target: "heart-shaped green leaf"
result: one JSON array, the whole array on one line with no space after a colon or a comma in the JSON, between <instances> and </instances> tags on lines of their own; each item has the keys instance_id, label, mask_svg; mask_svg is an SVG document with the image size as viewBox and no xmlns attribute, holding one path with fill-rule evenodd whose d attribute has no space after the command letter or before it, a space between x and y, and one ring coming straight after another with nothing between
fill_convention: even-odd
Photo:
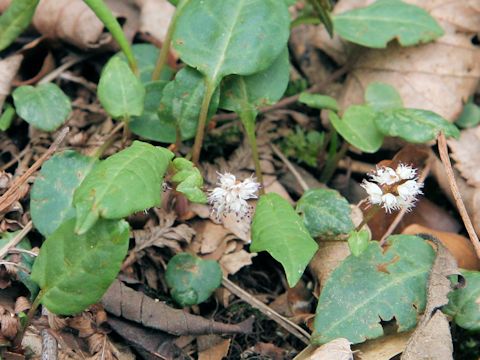
<instances>
[{"instance_id":1,"label":"heart-shaped green leaf","mask_svg":"<svg viewBox=\"0 0 480 360\"><path fill-rule=\"evenodd\" d=\"M480 272L474 271L462 270L461 273L466 281L465 287L454 290L448 294L449 302L447 306L443 308L443 311L454 318L455 323L463 328L473 331L477 331L480 330Z\"/></svg>"},{"instance_id":2,"label":"heart-shaped green leaf","mask_svg":"<svg viewBox=\"0 0 480 360\"><path fill-rule=\"evenodd\" d=\"M170 120L166 122L159 118L159 109L163 91L167 82L162 80L160 81L152 81L145 84L146 92L144 106L144 111L142 115L138 117L133 117L129 124L129 127L132 132L146 139L162 142L172 143L175 142L176 136L176 131Z\"/></svg>"},{"instance_id":3,"label":"heart-shaped green leaf","mask_svg":"<svg viewBox=\"0 0 480 360\"><path fill-rule=\"evenodd\" d=\"M40 296L42 304L50 311L57 314L68 315L78 313L99 300L118 274L122 262L128 250L129 234L129 224L125 221L100 220L85 234L79 235L74 232L75 224L75 219L70 219L65 222L52 234L46 239L34 264L32 272L32 278L41 288Z\"/></svg>"},{"instance_id":4,"label":"heart-shaped green leaf","mask_svg":"<svg viewBox=\"0 0 480 360\"><path fill-rule=\"evenodd\" d=\"M0 17L0 51L5 49L7 47L27 28L31 21L37 6L40 0L16 0L11 2L7 9L2 14Z\"/></svg>"},{"instance_id":5,"label":"heart-shaped green leaf","mask_svg":"<svg viewBox=\"0 0 480 360\"><path fill-rule=\"evenodd\" d=\"M134 74L126 62L122 60L118 57L114 56L108 62L103 69L98 86L97 94L100 102L104 108L112 118L128 120L133 116L140 116L143 112L145 93L145 89L142 83Z\"/></svg>"},{"instance_id":6,"label":"heart-shaped green leaf","mask_svg":"<svg viewBox=\"0 0 480 360\"><path fill-rule=\"evenodd\" d=\"M465 105L463 110L461 114L454 124L462 128L470 128L475 126L480 123L480 106L479 106L473 102L473 99L469 99L469 101Z\"/></svg>"},{"instance_id":7,"label":"heart-shaped green leaf","mask_svg":"<svg viewBox=\"0 0 480 360\"><path fill-rule=\"evenodd\" d=\"M365 100L375 111L379 111L397 109L403 108L403 103L402 99L400 95L393 86L383 83L377 82L369 84L366 90L365 95Z\"/></svg>"},{"instance_id":8,"label":"heart-shaped green leaf","mask_svg":"<svg viewBox=\"0 0 480 360\"><path fill-rule=\"evenodd\" d=\"M418 314L425 308L427 280L435 255L431 246L420 237L405 235L395 235L388 238L388 245L386 252L380 247L378 242L371 242L367 249L358 256L349 256L335 269L327 281L319 299L314 325L315 330L311 341L316 344L322 344L334 339L341 337L348 339L351 343L358 343L384 335L381 321L389 321L395 318L399 331L405 331L415 326Z\"/></svg>"},{"instance_id":9,"label":"heart-shaped green leaf","mask_svg":"<svg viewBox=\"0 0 480 360\"><path fill-rule=\"evenodd\" d=\"M313 94L305 92L302 92L298 100L299 102L303 103L312 108L321 109L328 109L337 112L339 111L339 107L337 101L333 98L329 96L317 94Z\"/></svg>"},{"instance_id":10,"label":"heart-shaped green leaf","mask_svg":"<svg viewBox=\"0 0 480 360\"><path fill-rule=\"evenodd\" d=\"M179 15L173 40L173 45L184 62L204 74L211 85L215 88L223 77L230 74L249 75L263 70L270 66L284 48L289 36L290 17L285 2L276 0L204 0L202 1L189 1Z\"/></svg>"},{"instance_id":11,"label":"heart-shaped green leaf","mask_svg":"<svg viewBox=\"0 0 480 360\"><path fill-rule=\"evenodd\" d=\"M206 87L205 82L201 74L193 68L185 67L177 73L175 79L167 84L165 88L161 99L159 116L163 126L168 128L163 130L165 134L176 134L176 129L178 125L183 140L191 139L195 136L197 129L200 110ZM217 109L219 100L219 91L217 90L214 94L210 103L207 118L211 118ZM172 139L168 137L168 142L175 142L175 137ZM161 141L167 141L166 137Z\"/></svg>"},{"instance_id":12,"label":"heart-shaped green leaf","mask_svg":"<svg viewBox=\"0 0 480 360\"><path fill-rule=\"evenodd\" d=\"M351 210L348 201L340 195L337 191L329 189L314 189L306 191L298 202L296 209L302 215L305 226L313 237L323 236L326 237L349 233L354 227L351 217Z\"/></svg>"},{"instance_id":13,"label":"heart-shaped green leaf","mask_svg":"<svg viewBox=\"0 0 480 360\"><path fill-rule=\"evenodd\" d=\"M175 158L172 163L176 173L171 178L172 182L177 183L176 191L183 193L189 201L196 203L207 203L207 195L202 191L203 183L203 178L199 170L195 167L193 163L183 158Z\"/></svg>"},{"instance_id":14,"label":"heart-shaped green leaf","mask_svg":"<svg viewBox=\"0 0 480 360\"><path fill-rule=\"evenodd\" d=\"M345 112L341 120L336 113L329 111L329 118L333 126L338 132L348 143L367 153L373 153L379 150L383 142L384 135L376 128L375 117L376 115L374 111L371 107L363 105L355 105L349 107Z\"/></svg>"},{"instance_id":15,"label":"heart-shaped green leaf","mask_svg":"<svg viewBox=\"0 0 480 360\"><path fill-rule=\"evenodd\" d=\"M69 99L57 85L50 83L39 85L35 87L26 85L18 87L12 94L17 114L23 119L36 128L45 131L54 131L66 121L71 111L71 104Z\"/></svg>"},{"instance_id":16,"label":"heart-shaped green leaf","mask_svg":"<svg viewBox=\"0 0 480 360\"><path fill-rule=\"evenodd\" d=\"M222 83L221 90L220 107L224 109L240 113L245 110L245 106L250 106L257 108L275 103L282 97L288 85L290 71L290 67L288 49L285 48L277 59L267 69L249 76L232 75L225 78Z\"/></svg>"},{"instance_id":17,"label":"heart-shaped green leaf","mask_svg":"<svg viewBox=\"0 0 480 360\"><path fill-rule=\"evenodd\" d=\"M281 263L285 270L289 286L293 287L301 277L305 269L317 250L318 246L309 233L300 217L289 203L279 195L275 193L271 193L261 196L256 208L252 226L252 243L250 247L251 252L267 251L274 258Z\"/></svg>"},{"instance_id":18,"label":"heart-shaped green leaf","mask_svg":"<svg viewBox=\"0 0 480 360\"><path fill-rule=\"evenodd\" d=\"M427 110L403 108L385 111L377 113L375 118L375 122L379 130L386 136L397 136L409 142L416 143L424 143L428 141L436 139L440 132L444 132L447 137L453 137L458 138L460 133L457 127L449 122L439 115L433 112Z\"/></svg>"},{"instance_id":19,"label":"heart-shaped green leaf","mask_svg":"<svg viewBox=\"0 0 480 360\"><path fill-rule=\"evenodd\" d=\"M350 41L364 46L376 48L385 48L390 40L397 39L402 46L409 46L434 40L443 35L443 30L432 16L428 12L421 8L398 0L382 0L374 3L367 7L351 10L333 17L334 29L340 36Z\"/></svg>"},{"instance_id":20,"label":"heart-shaped green leaf","mask_svg":"<svg viewBox=\"0 0 480 360\"><path fill-rule=\"evenodd\" d=\"M12 261L20 265L17 269L16 275L19 281L23 283L30 292L30 299L33 301L38 293L39 289L38 285L34 282L31 278L30 272L35 259L35 257L31 255L26 253L22 253L16 261L13 257L13 254L5 257L5 261ZM14 232L7 232L0 234L0 249L4 248L20 231ZM23 238L15 247L15 249L24 250L31 250L32 248L30 242L27 238Z\"/></svg>"},{"instance_id":21,"label":"heart-shaped green leaf","mask_svg":"<svg viewBox=\"0 0 480 360\"><path fill-rule=\"evenodd\" d=\"M127 216L135 212L159 205L161 200L163 177L173 155L169 150L135 140L131 146L110 157L103 161L97 162L76 191L74 195L74 205L76 209L77 221L76 230L77 234L83 234L92 227L99 217L107 219L119 219Z\"/></svg>"},{"instance_id":22,"label":"heart-shaped green leaf","mask_svg":"<svg viewBox=\"0 0 480 360\"><path fill-rule=\"evenodd\" d=\"M74 192L91 169L95 161L95 159L80 154L74 151L65 151L55 155L52 158L45 162L33 185L30 198L30 204L31 216L33 223L37 229L42 235L47 236L54 232L58 226L66 220L75 217L75 210L73 206L73 196Z\"/></svg>"},{"instance_id":23,"label":"heart-shaped green leaf","mask_svg":"<svg viewBox=\"0 0 480 360\"><path fill-rule=\"evenodd\" d=\"M166 270L165 277L167 284L170 289L173 299L182 306L189 306L201 303L209 298L215 289L220 286L222 279L222 272L218 263L213 260L205 260L187 253L182 253L174 256L169 262Z\"/></svg>"}]
</instances>

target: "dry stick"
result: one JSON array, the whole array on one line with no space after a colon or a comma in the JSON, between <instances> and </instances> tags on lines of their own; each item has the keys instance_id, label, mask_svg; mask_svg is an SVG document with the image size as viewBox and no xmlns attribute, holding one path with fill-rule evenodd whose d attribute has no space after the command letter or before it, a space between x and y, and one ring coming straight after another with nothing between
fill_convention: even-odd
<instances>
[{"instance_id":1,"label":"dry stick","mask_svg":"<svg viewBox=\"0 0 480 360\"><path fill-rule=\"evenodd\" d=\"M310 334L299 326L276 312L267 305L262 302L254 297L224 276L222 281L222 285L229 291L238 297L242 300L258 310L267 316L289 332L303 342L308 345L309 344Z\"/></svg>"},{"instance_id":2,"label":"dry stick","mask_svg":"<svg viewBox=\"0 0 480 360\"><path fill-rule=\"evenodd\" d=\"M3 165L0 167L0 171L6 170L18 162L19 162L22 157L27 153L30 148L31 147L27 146L16 156L7 163Z\"/></svg>"},{"instance_id":3,"label":"dry stick","mask_svg":"<svg viewBox=\"0 0 480 360\"><path fill-rule=\"evenodd\" d=\"M271 147L274 152L282 161L292 173L295 178L299 184L302 188L304 192L309 190L310 188L309 186L298 172L293 165L280 150L276 145L272 144L270 144Z\"/></svg>"},{"instance_id":4,"label":"dry stick","mask_svg":"<svg viewBox=\"0 0 480 360\"><path fill-rule=\"evenodd\" d=\"M14 181L11 186L0 198L0 211L4 210L5 206L5 202L18 188L20 186L36 171L40 168L44 161L46 161L49 156L54 153L65 138L69 131L69 127L66 127L61 130L59 134L55 140L44 154L23 174Z\"/></svg>"},{"instance_id":5,"label":"dry stick","mask_svg":"<svg viewBox=\"0 0 480 360\"><path fill-rule=\"evenodd\" d=\"M455 176L453 170L449 157L446 139L444 134L440 133L438 137L438 146L440 157L446 171L449 184L459 212L463 221L472 243L475 249L478 258L480 258L480 242L478 238L470 218L464 204L457 184L455 180Z\"/></svg>"},{"instance_id":6,"label":"dry stick","mask_svg":"<svg viewBox=\"0 0 480 360\"><path fill-rule=\"evenodd\" d=\"M63 64L46 75L38 82L38 84L42 84L50 82L61 75L64 71L78 63L86 59L92 55L87 55L89 56L79 56L72 59Z\"/></svg>"},{"instance_id":7,"label":"dry stick","mask_svg":"<svg viewBox=\"0 0 480 360\"><path fill-rule=\"evenodd\" d=\"M403 218L407 211L407 209L406 208L402 208L397 215L392 223L391 223L389 227L382 237L380 241L380 246L385 245L383 244L387 241L386 240L393 232L397 227ZM419 177L418 181L422 183L423 183L429 174L431 169L431 164L432 163L428 162Z\"/></svg>"},{"instance_id":8,"label":"dry stick","mask_svg":"<svg viewBox=\"0 0 480 360\"><path fill-rule=\"evenodd\" d=\"M11 239L4 247L0 249L0 259L3 259L6 254L13 248L31 231L32 227L32 221L29 221L22 230Z\"/></svg>"}]
</instances>

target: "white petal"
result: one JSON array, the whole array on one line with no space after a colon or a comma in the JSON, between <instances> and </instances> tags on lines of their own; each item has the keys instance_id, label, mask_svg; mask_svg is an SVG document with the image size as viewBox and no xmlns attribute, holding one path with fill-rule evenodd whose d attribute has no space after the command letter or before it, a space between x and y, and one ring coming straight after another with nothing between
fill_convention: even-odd
<instances>
[{"instance_id":1,"label":"white petal","mask_svg":"<svg viewBox=\"0 0 480 360\"><path fill-rule=\"evenodd\" d=\"M399 206L396 196L390 193L388 193L382 196L383 207L389 214L392 210L396 210L400 207Z\"/></svg>"},{"instance_id":2,"label":"white petal","mask_svg":"<svg viewBox=\"0 0 480 360\"><path fill-rule=\"evenodd\" d=\"M390 185L395 183L399 181L400 179L396 172L391 168L387 167L383 167L381 168L377 168L376 172L370 175L372 179L373 180L379 184L382 185L387 184L385 185Z\"/></svg>"},{"instance_id":3,"label":"white petal","mask_svg":"<svg viewBox=\"0 0 480 360\"><path fill-rule=\"evenodd\" d=\"M417 195L421 194L421 190L420 190L423 184L417 182L417 181L413 180L409 180L404 183L398 186L397 189L399 196L404 199L407 199L411 197L415 198Z\"/></svg>"},{"instance_id":4,"label":"white petal","mask_svg":"<svg viewBox=\"0 0 480 360\"><path fill-rule=\"evenodd\" d=\"M417 170L413 168L410 166L403 164L399 164L396 170L397 175L403 180L406 180L415 178Z\"/></svg>"}]
</instances>

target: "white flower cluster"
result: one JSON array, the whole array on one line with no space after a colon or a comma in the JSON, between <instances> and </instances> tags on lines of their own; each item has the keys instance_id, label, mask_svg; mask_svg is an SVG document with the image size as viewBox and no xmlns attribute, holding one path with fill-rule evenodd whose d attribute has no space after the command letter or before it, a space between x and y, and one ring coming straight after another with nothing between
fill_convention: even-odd
<instances>
[{"instance_id":1,"label":"white flower cluster","mask_svg":"<svg viewBox=\"0 0 480 360\"><path fill-rule=\"evenodd\" d=\"M376 171L369 175L372 181L368 181L364 180L361 185L367 192L369 196L368 199L372 205L380 205L389 213L396 210L405 209L408 211L413 207L418 195L422 194L421 188L424 187L422 183L418 182L417 174L417 170L407 165L400 163L395 170L389 167L377 167Z\"/></svg>"},{"instance_id":2,"label":"white flower cluster","mask_svg":"<svg viewBox=\"0 0 480 360\"><path fill-rule=\"evenodd\" d=\"M232 174L227 172L223 174L218 173L218 178L217 187L211 191L208 197L208 201L212 206L212 212L216 218L218 220L230 213L234 213L238 219L242 219L246 217L250 217L253 209L246 200L251 199L256 199L260 185L253 176L242 181L237 181L236 177Z\"/></svg>"}]
</instances>

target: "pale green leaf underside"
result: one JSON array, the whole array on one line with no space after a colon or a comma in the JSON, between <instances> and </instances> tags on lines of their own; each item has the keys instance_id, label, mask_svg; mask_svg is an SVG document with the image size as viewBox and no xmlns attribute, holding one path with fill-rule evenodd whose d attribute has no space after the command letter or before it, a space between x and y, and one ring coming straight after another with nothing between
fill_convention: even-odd
<instances>
[{"instance_id":1,"label":"pale green leaf underside","mask_svg":"<svg viewBox=\"0 0 480 360\"><path fill-rule=\"evenodd\" d=\"M45 162L33 185L30 198L30 203L31 215L33 223L36 228L42 235L47 236L54 232L58 226L66 220L75 217L75 211L73 205L73 196L74 192L91 169L96 159L79 154L73 151L65 151L55 155L52 158Z\"/></svg>"},{"instance_id":2,"label":"pale green leaf underside","mask_svg":"<svg viewBox=\"0 0 480 360\"><path fill-rule=\"evenodd\" d=\"M140 116L143 112L145 93L145 89L142 83L133 73L129 66L121 59L116 55L108 61L103 70L99 81L97 94L100 102L109 115L116 119L120 118L125 120L129 119L133 116Z\"/></svg>"},{"instance_id":3,"label":"pale green leaf underside","mask_svg":"<svg viewBox=\"0 0 480 360\"><path fill-rule=\"evenodd\" d=\"M208 299L216 288L220 286L222 279L222 272L218 263L213 260L204 260L188 253L181 253L174 256L169 262L166 270L165 277L167 284L170 289L173 299L182 306L189 306L201 303Z\"/></svg>"},{"instance_id":4,"label":"pale green leaf underside","mask_svg":"<svg viewBox=\"0 0 480 360\"><path fill-rule=\"evenodd\" d=\"M39 284L41 291L41 303L50 311L57 314L69 315L81 312L90 305L99 301L119 272L121 264L128 250L129 226L126 221L99 220L85 235L78 235L74 233L75 219L70 219L61 225L43 244L32 269L32 279Z\"/></svg>"},{"instance_id":5,"label":"pale green leaf underside","mask_svg":"<svg viewBox=\"0 0 480 360\"><path fill-rule=\"evenodd\" d=\"M336 268L327 281L319 299L314 325L315 330L312 339L315 344L322 344L340 337L346 338L353 343L359 343L368 339L372 339L383 335L383 329L379 321L389 321L395 318L399 331L405 331L415 326L418 313L424 310L426 299L426 288L429 272L434 259L434 252L432 247L420 237L405 235L396 235L389 238L390 245L383 254L378 242L371 242L367 249L357 257L352 255L347 258Z\"/></svg>"},{"instance_id":6,"label":"pale green leaf underside","mask_svg":"<svg viewBox=\"0 0 480 360\"><path fill-rule=\"evenodd\" d=\"M414 143L423 143L435 139L440 132L444 132L447 137L453 137L457 138L460 134L458 128L437 114L427 110L403 108L405 109L399 109L389 110L377 113L375 120L378 129L386 136L397 136L402 138L407 141Z\"/></svg>"},{"instance_id":7,"label":"pale green leaf underside","mask_svg":"<svg viewBox=\"0 0 480 360\"><path fill-rule=\"evenodd\" d=\"M434 40L443 35L443 30L432 16L428 12L417 6L405 3L399 0L380 0L367 7L351 10L333 17L334 28L335 32L345 39L363 46L378 48L385 48L388 42L394 39L398 39L399 43L403 46L409 46Z\"/></svg>"},{"instance_id":8,"label":"pale green leaf underside","mask_svg":"<svg viewBox=\"0 0 480 360\"><path fill-rule=\"evenodd\" d=\"M296 210L302 215L305 226L313 237L324 236L332 236L349 233L354 227L351 217L351 210L348 201L340 195L337 191L329 189L313 189L305 192L297 204Z\"/></svg>"},{"instance_id":9,"label":"pale green leaf underside","mask_svg":"<svg viewBox=\"0 0 480 360\"><path fill-rule=\"evenodd\" d=\"M71 111L71 104L69 99L57 85L50 83L45 84L41 84L35 87L26 85L18 87L12 94L17 114L23 119L36 128L45 131L54 131L66 121Z\"/></svg>"},{"instance_id":10,"label":"pale green leaf underside","mask_svg":"<svg viewBox=\"0 0 480 360\"><path fill-rule=\"evenodd\" d=\"M163 177L173 155L169 150L138 141L134 141L130 147L96 164L75 192L74 197L74 205L76 209L77 219L76 231L80 234L85 233L100 217L108 219L119 219L127 216L135 212L159 205L161 200Z\"/></svg>"},{"instance_id":11,"label":"pale green leaf underside","mask_svg":"<svg viewBox=\"0 0 480 360\"><path fill-rule=\"evenodd\" d=\"M375 113L373 109L368 106L360 105L355 105L349 107L345 112L341 120L336 113L329 111L329 118L332 124L337 131L348 143L367 153L373 153L380 149L383 142L383 135L379 131L375 123Z\"/></svg>"},{"instance_id":12,"label":"pale green leaf underside","mask_svg":"<svg viewBox=\"0 0 480 360\"><path fill-rule=\"evenodd\" d=\"M274 192L261 196L257 205L252 225L252 243L249 250L253 252L267 251L274 258L281 263L285 270L289 286L293 287L301 277L306 267L314 255L318 247L315 241L312 239L301 218L287 201Z\"/></svg>"},{"instance_id":13,"label":"pale green leaf underside","mask_svg":"<svg viewBox=\"0 0 480 360\"><path fill-rule=\"evenodd\" d=\"M472 331L476 331L480 330L480 272L474 271L462 270L461 273L464 277L466 281L465 287L454 290L448 294L449 302L447 306L442 310L448 315L452 316L456 324L464 328Z\"/></svg>"},{"instance_id":14,"label":"pale green leaf underside","mask_svg":"<svg viewBox=\"0 0 480 360\"><path fill-rule=\"evenodd\" d=\"M224 76L232 74L249 75L264 70L275 60L286 45L289 35L289 28L290 18L286 4L277 0L203 0L201 1L190 1L183 9L178 19L173 41L173 45L183 61L201 72L212 85L216 86Z\"/></svg>"}]
</instances>

